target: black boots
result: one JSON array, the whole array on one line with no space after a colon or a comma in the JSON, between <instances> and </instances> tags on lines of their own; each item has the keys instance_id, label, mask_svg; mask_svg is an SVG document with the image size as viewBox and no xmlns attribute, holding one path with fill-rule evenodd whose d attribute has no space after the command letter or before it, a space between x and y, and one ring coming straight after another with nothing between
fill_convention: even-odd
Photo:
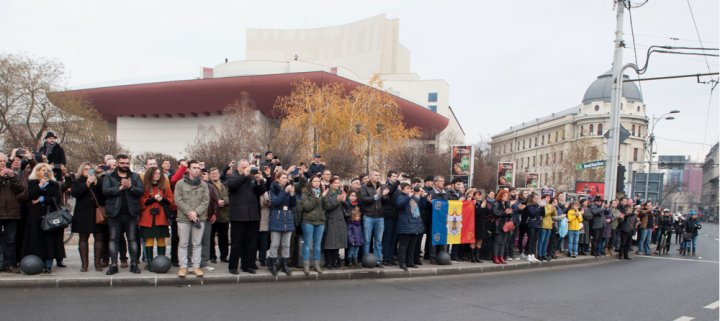
<instances>
[{"instance_id":1,"label":"black boots","mask_svg":"<svg viewBox=\"0 0 720 321\"><path fill-rule=\"evenodd\" d=\"M107 272L106 271L106 275L113 275L119 273L117 265L113 265L115 264L111 265L110 265Z\"/></svg>"},{"instance_id":2,"label":"black boots","mask_svg":"<svg viewBox=\"0 0 720 321\"><path fill-rule=\"evenodd\" d=\"M140 274L141 272L139 268L138 267L138 263L134 262L130 264L130 272L136 274Z\"/></svg>"},{"instance_id":3,"label":"black boots","mask_svg":"<svg viewBox=\"0 0 720 321\"><path fill-rule=\"evenodd\" d=\"M267 265L269 270L273 276L277 276L278 271L277 270L276 262L276 258L267 258Z\"/></svg>"},{"instance_id":4,"label":"black boots","mask_svg":"<svg viewBox=\"0 0 720 321\"><path fill-rule=\"evenodd\" d=\"M282 273L283 271L286 275L290 276L292 273L289 267L288 266L288 258L281 258L283 257L279 258L279 260Z\"/></svg>"}]
</instances>

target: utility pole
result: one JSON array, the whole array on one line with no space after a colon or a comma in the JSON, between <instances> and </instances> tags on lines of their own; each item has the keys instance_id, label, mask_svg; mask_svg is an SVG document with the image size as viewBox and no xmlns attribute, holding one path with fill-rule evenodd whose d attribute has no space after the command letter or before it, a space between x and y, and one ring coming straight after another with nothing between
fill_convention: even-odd
<instances>
[{"instance_id":1,"label":"utility pole","mask_svg":"<svg viewBox=\"0 0 720 321\"><path fill-rule=\"evenodd\" d=\"M623 69L623 51L624 47L623 36L624 10L624 4L625 0L614 0L616 8L616 30L615 45L612 69L612 73L614 81L612 86L611 97L611 107L610 124L608 142L606 154L607 159L605 169L605 191L604 196L605 200L611 200L615 199L616 180L619 152L620 116L620 106L622 97L623 81L622 73Z\"/></svg>"}]
</instances>

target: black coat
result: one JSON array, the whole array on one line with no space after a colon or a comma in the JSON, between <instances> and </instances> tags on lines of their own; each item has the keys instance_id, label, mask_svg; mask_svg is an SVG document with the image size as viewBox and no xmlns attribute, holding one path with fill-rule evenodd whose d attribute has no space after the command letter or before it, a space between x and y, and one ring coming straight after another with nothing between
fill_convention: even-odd
<instances>
[{"instance_id":1,"label":"black coat","mask_svg":"<svg viewBox=\"0 0 720 321\"><path fill-rule=\"evenodd\" d=\"M229 193L230 204L229 208L230 212L230 221L260 221L260 196L264 194L266 190L266 184L258 184L252 175L241 175L238 173L234 173L227 177L226 183Z\"/></svg>"},{"instance_id":2,"label":"black coat","mask_svg":"<svg viewBox=\"0 0 720 321\"><path fill-rule=\"evenodd\" d=\"M51 164L59 164L66 165L66 157L63 149L58 142L56 143L52 150L51 154L47 155L48 163ZM39 151L40 154L45 155L47 148L44 143L40 148Z\"/></svg>"},{"instance_id":3,"label":"black coat","mask_svg":"<svg viewBox=\"0 0 720 321\"><path fill-rule=\"evenodd\" d=\"M366 216L376 218L383 218L382 203L382 195L377 195L377 199L376 197L377 191L375 186L370 182L367 184L362 186L359 193L359 202L360 206L363 216ZM382 187L379 183L377 187Z\"/></svg>"},{"instance_id":4,"label":"black coat","mask_svg":"<svg viewBox=\"0 0 720 321\"><path fill-rule=\"evenodd\" d=\"M396 183L391 183L388 181L382 188L383 190L388 187L389 191L388 195L383 196L381 201L382 207L383 217L390 219L398 219L398 209L396 206L396 201L400 192L398 191L399 181L394 182Z\"/></svg>"},{"instance_id":5,"label":"black coat","mask_svg":"<svg viewBox=\"0 0 720 321\"><path fill-rule=\"evenodd\" d=\"M34 204L30 202L28 214L23 235L22 248L22 253L21 257L28 255L36 255L43 259L62 259L65 257L64 242L63 244L64 229L47 232L43 231L41 227L42 218L47 214L48 210L52 211L56 210L55 203L61 203L60 185L55 181L50 181L44 189L40 188L38 180L30 180L28 183L28 195L30 200L37 200L42 196L45 201Z\"/></svg>"},{"instance_id":6,"label":"black coat","mask_svg":"<svg viewBox=\"0 0 720 321\"><path fill-rule=\"evenodd\" d=\"M487 219L488 209L481 207L482 201L477 201L475 204L475 228L476 240L480 240L484 239L488 236L487 223ZM486 206L490 206L487 203Z\"/></svg>"},{"instance_id":7,"label":"black coat","mask_svg":"<svg viewBox=\"0 0 720 321\"><path fill-rule=\"evenodd\" d=\"M506 222L512 219L512 214L509 215L505 213L505 209L511 209L509 202L496 201L493 205L492 210L493 216L496 218L495 233L504 233L503 228Z\"/></svg>"},{"instance_id":8,"label":"black coat","mask_svg":"<svg viewBox=\"0 0 720 321\"><path fill-rule=\"evenodd\" d=\"M122 207L123 197L127 197L128 214L135 217L139 217L141 210L139 198L144 195L144 189L139 175L133 172L128 173L131 180L131 189L119 190L121 179L116 169L113 173L105 175L102 181L102 193L105 198L106 215L112 218L118 216Z\"/></svg>"},{"instance_id":9,"label":"black coat","mask_svg":"<svg viewBox=\"0 0 720 321\"><path fill-rule=\"evenodd\" d=\"M97 183L88 187L86 183L88 178L85 177L72 181L71 194L76 199L75 207L73 212L72 229L73 233L96 233L95 214L95 209L98 207L94 195L98 195L101 187Z\"/></svg>"}]
</instances>

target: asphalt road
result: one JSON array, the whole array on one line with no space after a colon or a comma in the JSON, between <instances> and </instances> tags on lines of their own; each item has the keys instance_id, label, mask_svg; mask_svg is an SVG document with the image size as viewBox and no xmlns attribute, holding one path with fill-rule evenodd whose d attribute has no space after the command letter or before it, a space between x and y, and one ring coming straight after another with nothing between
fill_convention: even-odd
<instances>
[{"instance_id":1,"label":"asphalt road","mask_svg":"<svg viewBox=\"0 0 720 321\"><path fill-rule=\"evenodd\" d=\"M3 289L0 293L0 320L174 320L408 320L694 320L718 320L718 225L705 224L700 234L698 257L678 257L675 243L670 257L636 257L631 261L626 261L478 275L407 279L266 283L188 287L90 288L56 289ZM714 308L703 308L714 303Z\"/></svg>"}]
</instances>

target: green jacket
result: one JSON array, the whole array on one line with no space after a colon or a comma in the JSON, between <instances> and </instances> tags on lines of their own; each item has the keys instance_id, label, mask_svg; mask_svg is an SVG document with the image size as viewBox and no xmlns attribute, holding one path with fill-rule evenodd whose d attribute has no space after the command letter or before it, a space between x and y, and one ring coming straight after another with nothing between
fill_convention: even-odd
<instances>
[{"instance_id":1,"label":"green jacket","mask_svg":"<svg viewBox=\"0 0 720 321\"><path fill-rule=\"evenodd\" d=\"M326 220L326 216L322 204L322 194L320 197L316 197L312 191L308 190L303 193L300 207L302 215L302 223L308 223L316 225L325 224Z\"/></svg>"},{"instance_id":2,"label":"green jacket","mask_svg":"<svg viewBox=\"0 0 720 321\"><path fill-rule=\"evenodd\" d=\"M185 177L176 184L174 198L178 210L177 217L177 223L191 223L188 217L189 212L194 211L198 214L199 220L203 221L207 220L208 207L210 203L209 188L205 182L201 181L199 185L192 185L187 177Z\"/></svg>"}]
</instances>

